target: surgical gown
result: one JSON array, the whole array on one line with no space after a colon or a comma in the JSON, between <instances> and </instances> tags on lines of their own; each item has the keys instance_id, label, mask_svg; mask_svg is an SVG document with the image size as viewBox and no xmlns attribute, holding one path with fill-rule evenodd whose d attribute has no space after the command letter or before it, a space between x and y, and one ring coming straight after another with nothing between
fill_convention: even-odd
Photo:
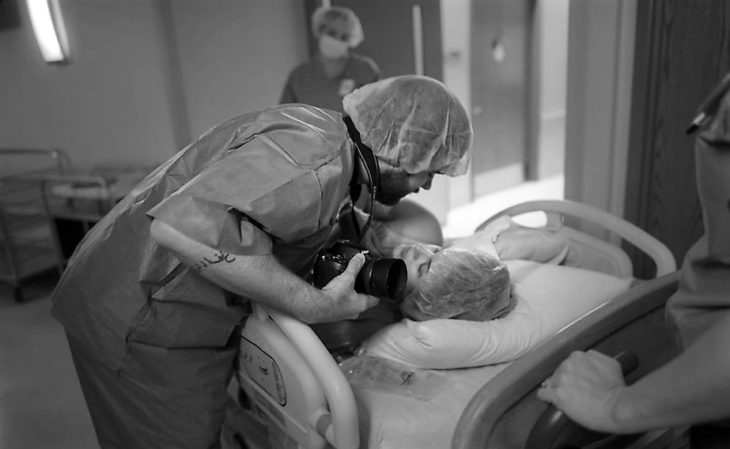
<instances>
[{"instance_id":1,"label":"surgical gown","mask_svg":"<svg viewBox=\"0 0 730 449\"><path fill-rule=\"evenodd\" d=\"M212 129L154 171L89 232L72 257L53 296L52 314L63 324L98 437L104 448L171 447L216 447L236 351L240 326L246 314L247 298L238 297L203 278L150 238L151 217L161 220L196 241L235 255L273 254L285 267L302 276L307 273L317 251L326 244L338 210L348 195L353 169L353 147L339 113L313 107L287 105L237 117Z\"/></svg>"}]
</instances>

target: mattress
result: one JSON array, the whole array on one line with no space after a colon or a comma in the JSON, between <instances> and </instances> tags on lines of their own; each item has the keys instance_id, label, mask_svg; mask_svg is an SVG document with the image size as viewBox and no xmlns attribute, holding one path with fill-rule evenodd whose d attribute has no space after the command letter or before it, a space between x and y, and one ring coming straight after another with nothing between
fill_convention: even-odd
<instances>
[{"instance_id":1,"label":"mattress","mask_svg":"<svg viewBox=\"0 0 730 449\"><path fill-rule=\"evenodd\" d=\"M511 363L506 363L475 368L427 371L435 376L419 385L417 379L411 387L417 392L402 391L370 385L366 386L358 385L358 381L352 381L353 388L358 408L360 435L360 447L372 449L445 449L450 447L454 430L461 414L471 397L485 384Z\"/></svg>"},{"instance_id":2,"label":"mattress","mask_svg":"<svg viewBox=\"0 0 730 449\"><path fill-rule=\"evenodd\" d=\"M352 387L358 407L361 448L376 449L444 449L450 446L456 424L469 401L477 391L514 361L581 317L628 289L632 279L615 277L587 270L523 261L508 262L513 278L513 294L517 299L517 307L503 318L486 322L475 322L455 320L433 320L418 323L408 320L386 327L364 344L361 354L340 364Z\"/></svg>"},{"instance_id":3,"label":"mattress","mask_svg":"<svg viewBox=\"0 0 730 449\"><path fill-rule=\"evenodd\" d=\"M418 322L404 320L381 329L366 341L359 354L331 367L345 374L346 379L341 379L354 393L354 403L343 409L336 392L329 392L335 402L329 404L332 415L345 416L357 407L357 429L349 430L356 423L342 422L348 445L353 433L359 437L359 447L363 449L444 449L450 447L455 428L470 399L510 364L583 316L629 288L633 280L575 268L541 264L529 261L509 262L516 307L502 318L484 322L441 319ZM311 422L319 423L326 398L314 374L301 366L315 362L310 353L310 362L305 362L299 351L309 350L309 346L295 347L289 341L300 341L303 337L283 318L249 320L244 330L241 359L240 376L262 417L276 423L276 430L269 437L287 437L272 447L289 447L288 440L297 439L305 447L324 447L320 431L312 427ZM286 325L291 335L284 336L279 325ZM328 380L332 373L318 372L317 376ZM330 357L323 346L318 346L325 357ZM309 327L303 326L313 337L317 338Z\"/></svg>"}]
</instances>

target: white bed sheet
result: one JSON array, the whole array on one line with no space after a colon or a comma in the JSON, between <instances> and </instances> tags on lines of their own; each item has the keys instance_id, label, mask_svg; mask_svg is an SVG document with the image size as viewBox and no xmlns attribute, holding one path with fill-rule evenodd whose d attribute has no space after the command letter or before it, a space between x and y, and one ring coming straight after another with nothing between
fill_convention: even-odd
<instances>
[{"instance_id":1,"label":"white bed sheet","mask_svg":"<svg viewBox=\"0 0 730 449\"><path fill-rule=\"evenodd\" d=\"M452 320L435 320L438 337L445 337L446 341L414 338L405 324L399 323L372 337L377 344L365 344L365 355L382 357L404 367L437 368L439 359L448 358L456 369L421 370L412 368L416 373L432 373L446 381L435 384L430 390L430 397L425 400L403 394L388 393L387 386L362 386L350 379L358 407L361 449L446 449L450 447L454 430L461 414L469 401L479 389L518 358L587 313L605 303L630 287L632 279L614 277L587 270L541 264L525 261L516 261L509 264L514 283L513 293L518 299L518 307L504 319L481 323ZM475 359L481 361L481 366L461 368L476 365ZM432 322L422 322L427 326Z\"/></svg>"},{"instance_id":2,"label":"white bed sheet","mask_svg":"<svg viewBox=\"0 0 730 449\"><path fill-rule=\"evenodd\" d=\"M450 447L454 430L461 414L472 396L487 382L508 366L511 362L501 364L448 371L448 388L440 388L432 398L425 400L353 386L359 413L360 447L371 449L446 449Z\"/></svg>"}]
</instances>

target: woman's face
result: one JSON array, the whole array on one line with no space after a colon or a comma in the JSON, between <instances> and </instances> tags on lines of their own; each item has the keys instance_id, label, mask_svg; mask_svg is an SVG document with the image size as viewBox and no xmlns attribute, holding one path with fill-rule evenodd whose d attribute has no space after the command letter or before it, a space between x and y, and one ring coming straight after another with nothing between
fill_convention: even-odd
<instances>
[{"instance_id":1,"label":"woman's face","mask_svg":"<svg viewBox=\"0 0 730 449\"><path fill-rule=\"evenodd\" d=\"M422 244L402 244L395 247L393 251L393 257L402 259L406 264L408 278L406 292L413 291L428 274L431 268L432 263L439 258L442 248L436 245Z\"/></svg>"}]
</instances>

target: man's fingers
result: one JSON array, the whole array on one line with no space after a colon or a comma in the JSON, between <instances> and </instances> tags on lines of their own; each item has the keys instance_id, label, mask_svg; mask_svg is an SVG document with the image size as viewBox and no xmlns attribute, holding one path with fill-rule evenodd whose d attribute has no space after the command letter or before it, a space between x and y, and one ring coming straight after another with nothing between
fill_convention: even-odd
<instances>
[{"instance_id":1,"label":"man's fingers","mask_svg":"<svg viewBox=\"0 0 730 449\"><path fill-rule=\"evenodd\" d=\"M346 269L341 275L345 275L346 274L350 276L355 279L365 262L365 257L362 253L358 253L350 259Z\"/></svg>"}]
</instances>

